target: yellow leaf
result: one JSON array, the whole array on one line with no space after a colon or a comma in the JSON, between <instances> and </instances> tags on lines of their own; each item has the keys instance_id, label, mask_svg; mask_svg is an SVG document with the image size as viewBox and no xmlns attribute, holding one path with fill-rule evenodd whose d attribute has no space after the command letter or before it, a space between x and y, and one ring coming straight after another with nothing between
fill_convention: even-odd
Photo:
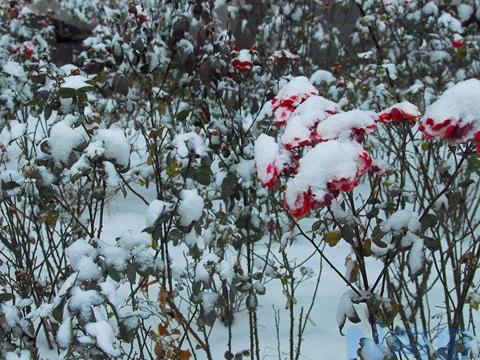
<instances>
[{"instance_id":1,"label":"yellow leaf","mask_svg":"<svg viewBox=\"0 0 480 360\"><path fill-rule=\"evenodd\" d=\"M174 161L166 170L166 172L169 177L173 177L175 174L177 170L181 168L181 165Z\"/></svg>"},{"instance_id":2,"label":"yellow leaf","mask_svg":"<svg viewBox=\"0 0 480 360\"><path fill-rule=\"evenodd\" d=\"M158 334L161 336L169 336L170 334L170 333L166 327L166 326L163 325L159 325L158 330Z\"/></svg>"},{"instance_id":3,"label":"yellow leaf","mask_svg":"<svg viewBox=\"0 0 480 360\"><path fill-rule=\"evenodd\" d=\"M370 239L366 239L363 244L362 247L363 252L364 256L368 257L368 256L372 255L371 244L372 244L372 240Z\"/></svg>"},{"instance_id":4,"label":"yellow leaf","mask_svg":"<svg viewBox=\"0 0 480 360\"><path fill-rule=\"evenodd\" d=\"M339 230L335 231L331 231L324 233L323 238L325 242L327 242L330 247L335 247L342 237L341 231L337 231Z\"/></svg>"},{"instance_id":5,"label":"yellow leaf","mask_svg":"<svg viewBox=\"0 0 480 360\"><path fill-rule=\"evenodd\" d=\"M191 356L190 352L187 350L180 350L178 356L179 360L189 360Z\"/></svg>"}]
</instances>

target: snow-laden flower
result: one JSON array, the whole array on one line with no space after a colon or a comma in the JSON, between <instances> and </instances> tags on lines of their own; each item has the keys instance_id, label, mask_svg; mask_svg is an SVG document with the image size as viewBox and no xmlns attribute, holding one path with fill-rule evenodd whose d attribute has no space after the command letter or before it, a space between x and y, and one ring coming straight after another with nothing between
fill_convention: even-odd
<instances>
[{"instance_id":1,"label":"snow-laden flower","mask_svg":"<svg viewBox=\"0 0 480 360\"><path fill-rule=\"evenodd\" d=\"M451 43L452 46L456 48L460 48L463 47L464 41L463 37L460 34L456 33L455 35L454 33L453 39Z\"/></svg>"},{"instance_id":2,"label":"snow-laden flower","mask_svg":"<svg viewBox=\"0 0 480 360\"><path fill-rule=\"evenodd\" d=\"M30 58L34 55L33 46L32 42L28 41L25 42L24 42L22 47L23 49L23 53L25 57Z\"/></svg>"},{"instance_id":3,"label":"snow-laden flower","mask_svg":"<svg viewBox=\"0 0 480 360\"><path fill-rule=\"evenodd\" d=\"M300 76L292 79L285 85L271 101L275 124L283 126L287 124L287 122L291 115L296 109L302 103L311 96L318 95L318 91L309 81L305 76Z\"/></svg>"},{"instance_id":4,"label":"snow-laden flower","mask_svg":"<svg viewBox=\"0 0 480 360\"><path fill-rule=\"evenodd\" d=\"M251 54L249 50L247 49L243 49L238 52L237 56L233 59L232 64L235 68L241 71L249 71L251 70L253 66L253 62Z\"/></svg>"},{"instance_id":5,"label":"snow-laden flower","mask_svg":"<svg viewBox=\"0 0 480 360\"><path fill-rule=\"evenodd\" d=\"M443 93L434 103L427 107L425 114L421 120L419 129L423 132L424 136L429 139L447 139L450 143L455 144L463 143L468 141L475 140L477 144L477 150L480 154L480 80L474 79L470 79L458 83Z\"/></svg>"},{"instance_id":6,"label":"snow-laden flower","mask_svg":"<svg viewBox=\"0 0 480 360\"><path fill-rule=\"evenodd\" d=\"M257 171L257 175L263 187L270 188L272 189L283 168L287 158L286 154L282 152L280 147L273 137L263 134L261 134L255 142L255 164Z\"/></svg>"},{"instance_id":7,"label":"snow-laden flower","mask_svg":"<svg viewBox=\"0 0 480 360\"><path fill-rule=\"evenodd\" d=\"M333 198L337 197L340 192L350 191L358 185L360 179L369 169L372 163L372 159L366 152L364 147L353 141L330 140L317 145L306 153L300 160L297 174L287 182L285 193L285 206L294 217L301 217L309 213L312 209L329 205Z\"/></svg>"},{"instance_id":8,"label":"snow-laden flower","mask_svg":"<svg viewBox=\"0 0 480 360\"><path fill-rule=\"evenodd\" d=\"M387 123L390 122L394 125L398 125L402 122L414 123L420 118L421 114L417 106L409 102L405 101L400 103L395 104L388 108L382 111L378 115L378 120L383 123Z\"/></svg>"},{"instance_id":9,"label":"snow-laden flower","mask_svg":"<svg viewBox=\"0 0 480 360\"><path fill-rule=\"evenodd\" d=\"M285 128L285 130L281 140L286 149L290 150L302 146L310 146L319 142L320 140L317 135L317 125L332 115L341 112L341 107L337 104L320 96L310 96L307 100L298 106L291 116Z\"/></svg>"},{"instance_id":10,"label":"snow-laden flower","mask_svg":"<svg viewBox=\"0 0 480 360\"><path fill-rule=\"evenodd\" d=\"M331 116L320 122L316 128L316 136L319 141L326 141L336 139L351 139L359 142L363 142L366 136L376 130L376 126L375 122L376 118L376 114L372 112L359 110L353 110L351 111L338 113Z\"/></svg>"}]
</instances>

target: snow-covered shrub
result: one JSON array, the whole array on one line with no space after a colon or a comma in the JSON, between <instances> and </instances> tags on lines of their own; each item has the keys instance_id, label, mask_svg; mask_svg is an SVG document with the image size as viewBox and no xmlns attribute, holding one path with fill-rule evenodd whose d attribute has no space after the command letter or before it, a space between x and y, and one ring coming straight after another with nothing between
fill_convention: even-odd
<instances>
[{"instance_id":1,"label":"snow-covered shrub","mask_svg":"<svg viewBox=\"0 0 480 360\"><path fill-rule=\"evenodd\" d=\"M94 30L83 41L73 64L58 66L54 61L63 33L57 22L34 14L26 1L8 1L0 7L0 341L0 357L8 359L46 358L89 359L119 358L166 359L316 358L325 349L333 359L345 348L340 334L349 334L351 322L367 325L353 343L348 358L379 359L436 357L446 359L478 358L478 340L467 331L476 327L478 300L478 175L479 68L478 1L279 1L93 1L61 0L62 7L81 20L94 24ZM327 344L325 336L343 347Z\"/></svg>"}]
</instances>

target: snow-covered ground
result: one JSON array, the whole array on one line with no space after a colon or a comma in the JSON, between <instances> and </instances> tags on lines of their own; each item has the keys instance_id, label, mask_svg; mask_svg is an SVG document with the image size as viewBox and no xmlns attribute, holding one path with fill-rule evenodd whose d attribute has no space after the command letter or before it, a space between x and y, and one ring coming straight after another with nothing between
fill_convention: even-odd
<instances>
[{"instance_id":1,"label":"snow-covered ground","mask_svg":"<svg viewBox=\"0 0 480 360\"><path fill-rule=\"evenodd\" d=\"M348 289L341 279L326 264L322 264L319 255L315 255L305 263L315 271L315 275L300 285L296 294L297 305L296 310L297 318L302 304L307 310L312 299L317 279L316 275L321 269L321 277L310 319L305 331L300 359L311 360L319 359L326 360L350 359L355 358L360 335L370 336L369 330L365 323L354 325L347 324L344 329L345 337L339 333L336 319L337 305L340 298ZM258 318L262 359L278 359L278 343L275 322L275 311L280 311L279 341L282 358L287 358L289 346L289 312L286 308L286 297L282 295L282 287L279 280L272 280L266 284L266 295L259 297ZM147 213L147 206L132 196L125 198L119 196L109 204L102 238L107 241L111 241L128 231L138 232L145 228L145 220ZM232 350L236 352L249 349L248 316L246 310L234 315ZM222 359L227 348L227 329L222 322L218 321L214 325L210 340L212 346L214 359ZM288 250L288 257L300 262L311 255L313 250L312 245L307 241L297 240ZM334 248L326 248L325 250L331 260L341 269L349 252L348 246L339 245ZM173 265L182 267L186 261L183 252L187 248L180 246L172 250ZM204 352L199 351L197 355L199 359L205 358ZM370 265L381 268L377 262Z\"/></svg>"}]
</instances>

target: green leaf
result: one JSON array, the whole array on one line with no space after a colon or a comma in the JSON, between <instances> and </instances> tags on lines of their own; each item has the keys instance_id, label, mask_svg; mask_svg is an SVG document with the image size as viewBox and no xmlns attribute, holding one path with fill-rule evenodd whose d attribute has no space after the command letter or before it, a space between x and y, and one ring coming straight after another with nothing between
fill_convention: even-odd
<instances>
[{"instance_id":1,"label":"green leaf","mask_svg":"<svg viewBox=\"0 0 480 360\"><path fill-rule=\"evenodd\" d=\"M366 214L367 219L371 219L376 217L378 215L379 211L380 210L376 207L373 207L371 211Z\"/></svg>"},{"instance_id":2,"label":"green leaf","mask_svg":"<svg viewBox=\"0 0 480 360\"><path fill-rule=\"evenodd\" d=\"M10 180L8 181L2 182L2 189L3 191L7 191L12 190L20 186L18 183L12 180Z\"/></svg>"},{"instance_id":3,"label":"green leaf","mask_svg":"<svg viewBox=\"0 0 480 360\"><path fill-rule=\"evenodd\" d=\"M222 182L221 188L222 192L222 196L227 197L235 195L238 183L238 179L237 178L234 174L228 173L225 177Z\"/></svg>"},{"instance_id":4,"label":"green leaf","mask_svg":"<svg viewBox=\"0 0 480 360\"><path fill-rule=\"evenodd\" d=\"M135 284L136 274L136 269L134 264L130 262L127 265L126 274L128 279L131 284Z\"/></svg>"},{"instance_id":5,"label":"green leaf","mask_svg":"<svg viewBox=\"0 0 480 360\"><path fill-rule=\"evenodd\" d=\"M355 236L352 226L345 224L341 229L342 237L351 245Z\"/></svg>"},{"instance_id":6,"label":"green leaf","mask_svg":"<svg viewBox=\"0 0 480 360\"><path fill-rule=\"evenodd\" d=\"M183 232L178 229L175 228L170 231L168 235L168 240L171 241L172 241L173 245L177 245L182 238L183 236Z\"/></svg>"},{"instance_id":7,"label":"green leaf","mask_svg":"<svg viewBox=\"0 0 480 360\"><path fill-rule=\"evenodd\" d=\"M372 255L371 244L372 246L372 240L370 239L366 239L363 244L362 247L363 252L364 256L368 257Z\"/></svg>"},{"instance_id":8,"label":"green leaf","mask_svg":"<svg viewBox=\"0 0 480 360\"><path fill-rule=\"evenodd\" d=\"M158 218L154 225L152 231L152 248L153 246L153 241L156 241L158 245L158 239L159 241L162 231L162 223Z\"/></svg>"},{"instance_id":9,"label":"green leaf","mask_svg":"<svg viewBox=\"0 0 480 360\"><path fill-rule=\"evenodd\" d=\"M212 174L211 169L205 166L201 166L195 170L193 175L192 178L201 184L207 186L211 183L211 176Z\"/></svg>"},{"instance_id":10,"label":"green leaf","mask_svg":"<svg viewBox=\"0 0 480 360\"><path fill-rule=\"evenodd\" d=\"M468 157L468 164L467 169L472 172L474 172L478 174L480 174L480 157L478 156L473 155Z\"/></svg>"},{"instance_id":11,"label":"green leaf","mask_svg":"<svg viewBox=\"0 0 480 360\"><path fill-rule=\"evenodd\" d=\"M107 271L107 273L114 281L119 282L121 280L120 275L114 268L108 268Z\"/></svg>"},{"instance_id":12,"label":"green leaf","mask_svg":"<svg viewBox=\"0 0 480 360\"><path fill-rule=\"evenodd\" d=\"M5 302L13 299L13 297L11 293L0 293L0 303L3 302Z\"/></svg>"},{"instance_id":13,"label":"green leaf","mask_svg":"<svg viewBox=\"0 0 480 360\"><path fill-rule=\"evenodd\" d=\"M182 122L186 120L186 119L190 113L190 112L191 111L186 109L179 112L176 117L178 122L179 121Z\"/></svg>"},{"instance_id":14,"label":"green leaf","mask_svg":"<svg viewBox=\"0 0 480 360\"><path fill-rule=\"evenodd\" d=\"M152 237L152 241L151 246L153 249L157 249L158 247L158 239L156 239Z\"/></svg>"},{"instance_id":15,"label":"green leaf","mask_svg":"<svg viewBox=\"0 0 480 360\"><path fill-rule=\"evenodd\" d=\"M440 250L441 246L440 242L435 239L431 237L423 236L425 237L422 237L424 241L425 247L432 251L435 251Z\"/></svg>"},{"instance_id":16,"label":"green leaf","mask_svg":"<svg viewBox=\"0 0 480 360\"><path fill-rule=\"evenodd\" d=\"M60 88L58 93L59 97L64 98L70 98L74 97L75 93L75 90L70 88Z\"/></svg>"},{"instance_id":17,"label":"green leaf","mask_svg":"<svg viewBox=\"0 0 480 360\"><path fill-rule=\"evenodd\" d=\"M319 221L314 222L312 226L312 231L317 231L319 230L321 225L322 225L322 221L321 220L317 220Z\"/></svg>"},{"instance_id":18,"label":"green leaf","mask_svg":"<svg viewBox=\"0 0 480 360\"><path fill-rule=\"evenodd\" d=\"M433 227L438 223L438 219L436 215L428 213L421 219L421 227L423 232L429 228Z\"/></svg>"}]
</instances>

